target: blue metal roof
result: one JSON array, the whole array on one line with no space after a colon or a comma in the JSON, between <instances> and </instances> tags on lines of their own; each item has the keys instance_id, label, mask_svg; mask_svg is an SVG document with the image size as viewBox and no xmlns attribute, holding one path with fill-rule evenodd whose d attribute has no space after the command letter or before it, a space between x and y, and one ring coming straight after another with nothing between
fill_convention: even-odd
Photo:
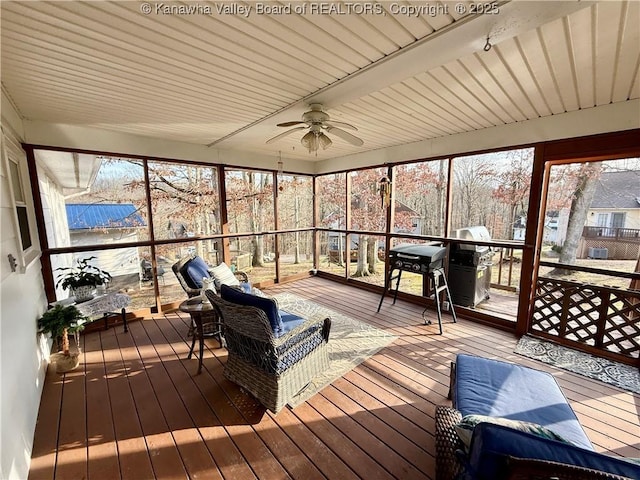
<instances>
[{"instance_id":1,"label":"blue metal roof","mask_svg":"<svg viewBox=\"0 0 640 480\"><path fill-rule=\"evenodd\" d=\"M125 228L145 226L145 222L139 214L133 204L128 203L124 204L65 204L69 230L87 229L96 228Z\"/></svg>"}]
</instances>

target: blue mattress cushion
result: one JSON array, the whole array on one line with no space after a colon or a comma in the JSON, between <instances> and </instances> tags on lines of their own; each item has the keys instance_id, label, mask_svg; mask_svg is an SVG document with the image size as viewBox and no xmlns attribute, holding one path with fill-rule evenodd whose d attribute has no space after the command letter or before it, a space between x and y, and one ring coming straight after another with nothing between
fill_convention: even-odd
<instances>
[{"instance_id":1,"label":"blue mattress cushion","mask_svg":"<svg viewBox=\"0 0 640 480\"><path fill-rule=\"evenodd\" d=\"M530 458L580 466L623 476L634 479L640 479L640 466L624 459L606 455L555 440L545 439L531 433L518 431L502 425L487 423L480 423L475 428L472 439L466 469L466 478L472 478L476 480L497 480L505 478L507 457Z\"/></svg>"},{"instance_id":2,"label":"blue mattress cushion","mask_svg":"<svg viewBox=\"0 0 640 480\"><path fill-rule=\"evenodd\" d=\"M180 271L188 286L192 288L202 288L202 278L210 278L209 267L200 256L196 256L183 265Z\"/></svg>"},{"instance_id":3,"label":"blue mattress cushion","mask_svg":"<svg viewBox=\"0 0 640 480\"><path fill-rule=\"evenodd\" d=\"M460 411L463 417L472 414L498 417L535 423L547 428L573 444L592 451L593 447L554 377L549 373L510 363L470 355L458 354L456 361L456 370L455 381L452 391L454 407Z\"/></svg>"},{"instance_id":4,"label":"blue mattress cushion","mask_svg":"<svg viewBox=\"0 0 640 480\"><path fill-rule=\"evenodd\" d=\"M245 293L239 289L223 284L221 287L221 297L225 300L238 305L250 306L259 308L264 311L268 319L275 337L281 336L283 329L283 322L274 300L266 297L261 297L254 295Z\"/></svg>"}]
</instances>

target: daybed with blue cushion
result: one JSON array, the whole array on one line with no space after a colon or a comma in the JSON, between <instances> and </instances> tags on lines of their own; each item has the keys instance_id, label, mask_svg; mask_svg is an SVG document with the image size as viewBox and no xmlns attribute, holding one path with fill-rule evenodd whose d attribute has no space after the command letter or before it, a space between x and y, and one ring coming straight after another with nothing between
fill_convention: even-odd
<instances>
[{"instance_id":1,"label":"daybed with blue cushion","mask_svg":"<svg viewBox=\"0 0 640 480\"><path fill-rule=\"evenodd\" d=\"M437 406L436 413L437 480L491 480L514 479L613 479L628 478L640 480L640 466L624 459L597 453L588 438L554 377L549 373L514 364L471 355L459 354L452 365L450 394L453 407Z\"/></svg>"},{"instance_id":2,"label":"daybed with blue cushion","mask_svg":"<svg viewBox=\"0 0 640 480\"><path fill-rule=\"evenodd\" d=\"M279 309L274 299L249 294L222 284L219 296L207 289L206 295L222 319L228 355L223 374L230 380L247 390L272 412L277 413L316 376L329 368L328 342L331 320L325 317L306 319Z\"/></svg>"}]
</instances>

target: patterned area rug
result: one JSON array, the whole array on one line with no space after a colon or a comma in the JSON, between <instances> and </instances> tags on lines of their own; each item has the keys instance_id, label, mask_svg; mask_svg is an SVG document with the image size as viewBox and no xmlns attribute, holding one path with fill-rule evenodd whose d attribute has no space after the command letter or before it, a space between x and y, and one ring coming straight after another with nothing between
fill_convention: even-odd
<instances>
[{"instance_id":1,"label":"patterned area rug","mask_svg":"<svg viewBox=\"0 0 640 480\"><path fill-rule=\"evenodd\" d=\"M594 379L610 384L635 393L640 393L640 375L638 368L595 356L539 339L524 335L519 341L515 349L515 353Z\"/></svg>"},{"instance_id":2,"label":"patterned area rug","mask_svg":"<svg viewBox=\"0 0 640 480\"><path fill-rule=\"evenodd\" d=\"M312 302L288 293L283 293L274 296L277 300L280 309L307 318L318 316L327 316L331 318L332 322L328 346L329 346L330 368L323 374L317 377L287 404L292 408L303 403L325 387L394 341L397 337L389 334L384 331L321 306Z\"/></svg>"}]
</instances>

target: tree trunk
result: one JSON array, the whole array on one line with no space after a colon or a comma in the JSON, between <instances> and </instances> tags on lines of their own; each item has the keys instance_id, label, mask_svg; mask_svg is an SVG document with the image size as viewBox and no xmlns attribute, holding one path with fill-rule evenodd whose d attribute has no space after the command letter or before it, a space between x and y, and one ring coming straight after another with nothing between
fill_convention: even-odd
<instances>
[{"instance_id":1,"label":"tree trunk","mask_svg":"<svg viewBox=\"0 0 640 480\"><path fill-rule=\"evenodd\" d=\"M294 260L294 264L300 264L300 239L299 232L295 232ZM296 194L294 201L294 216L295 228L299 228L299 199Z\"/></svg>"},{"instance_id":2,"label":"tree trunk","mask_svg":"<svg viewBox=\"0 0 640 480\"><path fill-rule=\"evenodd\" d=\"M342 234L338 234L338 254L337 265L339 266L343 266L344 264L345 252L344 243L343 241L346 237ZM351 259L347 259L348 262Z\"/></svg>"},{"instance_id":3,"label":"tree trunk","mask_svg":"<svg viewBox=\"0 0 640 480\"><path fill-rule=\"evenodd\" d=\"M255 267L264 267L264 244L262 236L254 236L252 239L252 255L253 253L252 264ZM257 232L261 230L260 216L262 208L259 200L255 194L252 200L252 209L250 219L252 232ZM253 174L251 173L249 178L253 189L254 181Z\"/></svg>"},{"instance_id":4,"label":"tree trunk","mask_svg":"<svg viewBox=\"0 0 640 480\"><path fill-rule=\"evenodd\" d=\"M435 228L435 233L442 235L444 234L444 217L445 173L445 162L448 160L441 159L439 163L439 174L436 192L437 193L436 198L436 220L434 224ZM421 232L424 234L434 233L432 232Z\"/></svg>"},{"instance_id":5,"label":"tree trunk","mask_svg":"<svg viewBox=\"0 0 640 480\"><path fill-rule=\"evenodd\" d=\"M358 277L369 276L369 266L367 260L367 254L368 236L360 235L358 246L357 269L353 276Z\"/></svg>"},{"instance_id":6,"label":"tree trunk","mask_svg":"<svg viewBox=\"0 0 640 480\"><path fill-rule=\"evenodd\" d=\"M377 274L377 267L380 262L379 261L377 253L378 247L378 239L369 239L367 246L367 252L369 272L371 274Z\"/></svg>"},{"instance_id":7,"label":"tree trunk","mask_svg":"<svg viewBox=\"0 0 640 480\"><path fill-rule=\"evenodd\" d=\"M576 188L574 192L569 215L566 237L559 258L559 264L575 265L576 259L577 251L589 209L594 197L600 174L594 173L595 168L587 171L579 177ZM569 275L571 271L557 267L552 270L548 275ZM595 164L594 167L600 166Z\"/></svg>"},{"instance_id":8,"label":"tree trunk","mask_svg":"<svg viewBox=\"0 0 640 480\"><path fill-rule=\"evenodd\" d=\"M300 262L300 236L299 232L295 232L295 236L294 255L294 264L299 264Z\"/></svg>"}]
</instances>

